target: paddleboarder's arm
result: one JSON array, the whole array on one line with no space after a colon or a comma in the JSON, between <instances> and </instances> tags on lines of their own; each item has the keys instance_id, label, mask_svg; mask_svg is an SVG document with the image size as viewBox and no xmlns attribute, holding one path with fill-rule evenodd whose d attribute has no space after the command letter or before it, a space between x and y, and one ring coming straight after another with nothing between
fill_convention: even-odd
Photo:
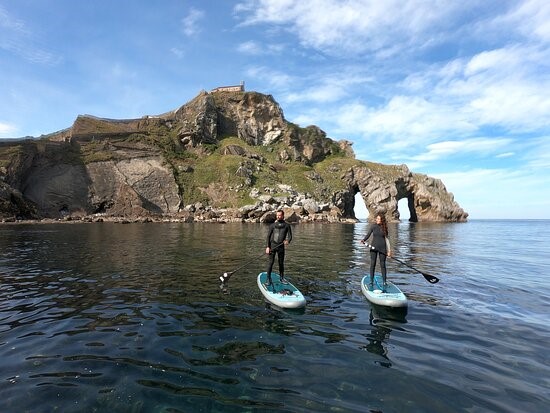
<instances>
[{"instance_id":1,"label":"paddleboarder's arm","mask_svg":"<svg viewBox=\"0 0 550 413\"><path fill-rule=\"evenodd\" d=\"M286 238L284 242L285 245L288 245L292 240L292 232L290 224L287 223L287 231Z\"/></svg>"},{"instance_id":2,"label":"paddleboarder's arm","mask_svg":"<svg viewBox=\"0 0 550 413\"><path fill-rule=\"evenodd\" d=\"M373 231L373 226L371 225L369 225L367 233L360 242L364 244L366 241L371 235Z\"/></svg>"}]
</instances>

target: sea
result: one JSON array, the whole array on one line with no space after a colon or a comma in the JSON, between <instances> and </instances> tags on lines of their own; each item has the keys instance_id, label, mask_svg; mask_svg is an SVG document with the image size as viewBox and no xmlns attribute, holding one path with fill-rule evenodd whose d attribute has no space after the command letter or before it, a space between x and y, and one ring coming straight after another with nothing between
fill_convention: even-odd
<instances>
[{"instance_id":1,"label":"sea","mask_svg":"<svg viewBox=\"0 0 550 413\"><path fill-rule=\"evenodd\" d=\"M308 303L302 310L285 310L266 303L257 286L257 274L266 270L265 242L268 226L248 223L17 223L0 225L0 412L39 412L424 412L547 412L550 404L550 220L471 220L465 223L390 223L390 238L397 261L388 259L388 278L409 297L407 310L390 310L369 304L359 286L369 267L369 252L360 242L368 224L300 224L293 226L293 239L286 252L286 275L304 294ZM236 270L226 285L220 284L219 275ZM438 284L427 283L421 272L438 277Z\"/></svg>"}]
</instances>

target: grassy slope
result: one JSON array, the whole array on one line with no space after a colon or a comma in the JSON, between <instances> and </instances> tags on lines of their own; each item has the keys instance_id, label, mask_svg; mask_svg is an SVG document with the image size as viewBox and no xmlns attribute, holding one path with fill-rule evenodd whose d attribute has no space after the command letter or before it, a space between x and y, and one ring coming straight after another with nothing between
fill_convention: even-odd
<instances>
[{"instance_id":1,"label":"grassy slope","mask_svg":"<svg viewBox=\"0 0 550 413\"><path fill-rule=\"evenodd\" d=\"M339 155L332 156L313 166L307 166L300 162L281 162L278 158L278 154L284 147L281 143L268 146L250 146L237 138L231 137L222 140L219 145L210 148L213 152L208 156L189 158L182 162L193 167L195 172L189 173L176 173L176 177L183 187L184 203L188 204L198 201L205 202L209 197L213 207L237 207L254 202L248 195L252 186L261 190L266 187L276 189L275 196L283 196L288 194L278 188L277 184L284 184L289 185L295 190L302 193L309 193L319 200L327 200L327 196L345 188L341 176L349 167L362 163L356 160ZM237 145L245 149L249 156L222 155L223 148L228 145ZM245 178L236 175L237 170L242 163L253 171L251 186L245 186ZM208 195L208 187L223 192L226 196L220 199ZM265 162L249 157L253 154L263 157ZM178 171L177 165L173 170Z\"/></svg>"},{"instance_id":2,"label":"grassy slope","mask_svg":"<svg viewBox=\"0 0 550 413\"><path fill-rule=\"evenodd\" d=\"M147 146L151 148L151 155L162 153L168 167L172 169L185 205L200 202L219 208L224 207L238 207L256 202L248 196L252 187L262 190L267 186L276 190L275 196L283 196L288 194L278 189L277 184L288 184L296 191L310 194L319 200L329 200L330 195L345 188L341 177L348 168L363 162L340 155L334 155L312 166L308 166L300 162L281 162L277 155L286 147L281 142L268 146L252 146L235 137L223 138L218 145L205 145L196 151L186 151L179 143L174 131L155 127L144 133L135 133L122 136L113 136L79 141L78 146L60 142L51 146L45 138L31 142L43 153L45 147L51 148L46 151L49 158L57 162L72 163L78 162L86 164L100 161L117 160L117 155L114 149L121 146L142 149ZM20 144L0 145L0 166L7 167L11 159L23 150ZM248 156L222 155L223 149L228 145L238 145L246 150ZM253 172L251 186L246 185L245 178L236 174L238 167L243 164ZM257 155L266 161L255 159L250 155Z\"/></svg>"}]
</instances>

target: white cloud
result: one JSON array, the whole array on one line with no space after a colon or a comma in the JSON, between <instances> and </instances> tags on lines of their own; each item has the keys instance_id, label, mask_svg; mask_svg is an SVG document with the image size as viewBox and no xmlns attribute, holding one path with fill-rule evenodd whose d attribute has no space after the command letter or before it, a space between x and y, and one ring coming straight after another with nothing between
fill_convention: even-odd
<instances>
[{"instance_id":1,"label":"white cloud","mask_svg":"<svg viewBox=\"0 0 550 413\"><path fill-rule=\"evenodd\" d=\"M308 87L295 91L290 92L283 97L283 101L287 103L312 102L321 103L338 101L348 95L347 91L342 85L335 82L328 81L325 83Z\"/></svg>"},{"instance_id":2,"label":"white cloud","mask_svg":"<svg viewBox=\"0 0 550 413\"><path fill-rule=\"evenodd\" d=\"M247 69L246 72L247 77L254 78L266 83L272 87L276 87L284 90L288 89L293 81L293 77L285 73L271 69L267 67L261 66L254 66Z\"/></svg>"},{"instance_id":3,"label":"white cloud","mask_svg":"<svg viewBox=\"0 0 550 413\"><path fill-rule=\"evenodd\" d=\"M535 48L520 48L515 46L477 54L470 59L457 59L439 66L434 65L423 71L410 74L399 85L378 90L381 96L390 95L382 104L375 106L360 100L342 105L339 110L329 113L341 133L361 133L366 140L383 140L386 150L417 147L444 139L470 139L487 127L496 127L513 134L522 134L546 130L550 125L550 74L541 74L539 59L547 53Z\"/></svg>"},{"instance_id":4,"label":"white cloud","mask_svg":"<svg viewBox=\"0 0 550 413\"><path fill-rule=\"evenodd\" d=\"M507 14L495 19L495 25L505 24L512 27L516 28L519 32L532 39L546 42L550 41L550 3L546 0L526 0L518 2L518 7L512 10Z\"/></svg>"},{"instance_id":5,"label":"white cloud","mask_svg":"<svg viewBox=\"0 0 550 413\"><path fill-rule=\"evenodd\" d=\"M482 218L533 218L548 219L550 211L550 192L548 176L537 174L532 171L521 169L483 169L479 168L467 171L438 174L436 177L442 180L449 191L453 193L458 203L467 211L476 211L476 215L470 216L471 219Z\"/></svg>"},{"instance_id":6,"label":"white cloud","mask_svg":"<svg viewBox=\"0 0 550 413\"><path fill-rule=\"evenodd\" d=\"M453 110L454 108L431 102L424 98L412 96L394 96L385 105L378 108L371 108L361 103L353 103L342 107L336 117L338 128L342 133L351 133L359 131L366 137L376 137L383 138L385 145L388 149L396 145L401 146L401 140L409 140L409 145L414 144L419 145L430 142L452 132L453 136L460 136L475 130L475 126L459 112Z\"/></svg>"},{"instance_id":7,"label":"white cloud","mask_svg":"<svg viewBox=\"0 0 550 413\"><path fill-rule=\"evenodd\" d=\"M482 154L489 154L497 152L511 143L513 139L507 138L492 139L486 138L473 138L460 141L446 141L434 143L427 146L427 152L423 154L411 157L415 161L430 161L447 158L452 155L459 154L473 153Z\"/></svg>"},{"instance_id":8,"label":"white cloud","mask_svg":"<svg viewBox=\"0 0 550 413\"><path fill-rule=\"evenodd\" d=\"M509 83L498 85L492 85L482 90L480 94L469 102L469 107L464 108L471 111L473 120L477 118L477 124L484 124L499 125L520 132L531 131L550 126L550 96L541 90L539 86L526 83Z\"/></svg>"},{"instance_id":9,"label":"white cloud","mask_svg":"<svg viewBox=\"0 0 550 413\"><path fill-rule=\"evenodd\" d=\"M176 47L174 47L170 49L170 52L179 59L183 58L185 56L185 52L183 49Z\"/></svg>"},{"instance_id":10,"label":"white cloud","mask_svg":"<svg viewBox=\"0 0 550 413\"><path fill-rule=\"evenodd\" d=\"M258 42L254 41L248 41L238 44L237 51L244 54L253 55L280 54L284 50L284 46L280 44L275 44L263 45Z\"/></svg>"},{"instance_id":11,"label":"white cloud","mask_svg":"<svg viewBox=\"0 0 550 413\"><path fill-rule=\"evenodd\" d=\"M248 41L243 43L242 43L238 46L237 50L242 53L254 55L262 54L263 52L262 46L258 43L254 41Z\"/></svg>"},{"instance_id":12,"label":"white cloud","mask_svg":"<svg viewBox=\"0 0 550 413\"><path fill-rule=\"evenodd\" d=\"M515 152L507 152L503 153L496 155L496 158L507 158L511 157L515 155Z\"/></svg>"},{"instance_id":13,"label":"white cloud","mask_svg":"<svg viewBox=\"0 0 550 413\"><path fill-rule=\"evenodd\" d=\"M485 70L493 70L503 68L509 69L510 65L516 67L520 61L518 54L509 49L501 48L502 49L491 50L482 52L476 55L467 63L463 73L467 76L471 76Z\"/></svg>"},{"instance_id":14,"label":"white cloud","mask_svg":"<svg viewBox=\"0 0 550 413\"><path fill-rule=\"evenodd\" d=\"M304 46L322 50L326 53L336 55L368 51L380 51L385 48L394 48L394 53L413 44L421 45L425 42L434 42L434 38L429 35L435 28L447 26L452 23L451 17L455 17L461 9L465 12L475 6L475 2L462 2L460 8L452 2L443 4L435 0L419 1L387 0L383 2L372 0L349 0L345 2L330 0L312 0L307 2L294 0L250 0L237 5L236 12L246 14L244 23L249 25L260 24L278 25L283 30L288 30L296 34ZM402 45L398 49L395 45Z\"/></svg>"},{"instance_id":15,"label":"white cloud","mask_svg":"<svg viewBox=\"0 0 550 413\"><path fill-rule=\"evenodd\" d=\"M0 137L10 137L14 135L17 131L17 128L13 125L9 123L0 122Z\"/></svg>"},{"instance_id":16,"label":"white cloud","mask_svg":"<svg viewBox=\"0 0 550 413\"><path fill-rule=\"evenodd\" d=\"M4 7L0 6L0 48L10 53L12 53L26 60L27 62L49 66L54 66L61 62L61 57L56 55L40 45L39 36L35 35L27 26L25 22L10 15Z\"/></svg>"},{"instance_id":17,"label":"white cloud","mask_svg":"<svg viewBox=\"0 0 550 413\"><path fill-rule=\"evenodd\" d=\"M318 103L338 101L347 95L346 91L338 85L334 84L326 84L307 89L302 92L296 92L290 93L286 96L285 100L290 103L305 102L316 102Z\"/></svg>"},{"instance_id":18,"label":"white cloud","mask_svg":"<svg viewBox=\"0 0 550 413\"><path fill-rule=\"evenodd\" d=\"M184 34L189 37L192 37L200 32L200 28L198 24L204 17L205 13L203 11L193 8L191 8L187 16L182 19L183 29Z\"/></svg>"},{"instance_id":19,"label":"white cloud","mask_svg":"<svg viewBox=\"0 0 550 413\"><path fill-rule=\"evenodd\" d=\"M25 26L24 22L11 16L4 7L0 5L0 29L10 31L16 33L28 35L29 33Z\"/></svg>"},{"instance_id":20,"label":"white cloud","mask_svg":"<svg viewBox=\"0 0 550 413\"><path fill-rule=\"evenodd\" d=\"M525 159L527 163L527 167L531 169L534 173L541 174L550 174L550 136L546 135L531 140L530 144L524 149ZM550 186L550 176L548 176L548 183Z\"/></svg>"},{"instance_id":21,"label":"white cloud","mask_svg":"<svg viewBox=\"0 0 550 413\"><path fill-rule=\"evenodd\" d=\"M305 127L311 125L319 124L316 121L317 117L310 114L307 114L303 113L299 115L290 120L292 122L300 126Z\"/></svg>"},{"instance_id":22,"label":"white cloud","mask_svg":"<svg viewBox=\"0 0 550 413\"><path fill-rule=\"evenodd\" d=\"M514 46L482 52L467 60L457 58L438 69L435 65L424 72L414 73L406 78L402 85L409 93L428 98L439 107L446 106L451 112L460 112L462 117L470 123L478 126L487 125L496 125L516 131L533 131L548 127L550 123L550 92L550 68L546 62L550 61L550 51L529 46L525 47Z\"/></svg>"}]
</instances>

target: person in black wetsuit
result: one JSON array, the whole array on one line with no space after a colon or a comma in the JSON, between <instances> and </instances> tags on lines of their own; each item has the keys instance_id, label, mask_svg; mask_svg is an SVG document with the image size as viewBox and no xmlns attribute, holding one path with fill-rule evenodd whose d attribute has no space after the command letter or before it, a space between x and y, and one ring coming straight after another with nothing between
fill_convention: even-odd
<instances>
[{"instance_id":1,"label":"person in black wetsuit","mask_svg":"<svg viewBox=\"0 0 550 413\"><path fill-rule=\"evenodd\" d=\"M276 253L278 257L278 261L280 277L282 283L285 284L287 283L284 277L285 246L291 242L292 238L292 233L291 226L284 219L284 212L280 209L276 214L276 221L272 224L270 226L266 242L266 254L269 254L269 263L267 271L267 280L266 287L273 286L271 275Z\"/></svg>"},{"instance_id":2,"label":"person in black wetsuit","mask_svg":"<svg viewBox=\"0 0 550 413\"><path fill-rule=\"evenodd\" d=\"M363 239L360 242L364 244L371 235L373 236L371 244L374 248L370 250L370 281L369 288L372 292L373 286L375 269L377 258L378 256L380 259L380 265L383 281L383 291L385 292L387 284L386 256L391 256L391 249L388 238L388 232L386 219L384 214L378 213L376 216L376 221L368 227L367 233Z\"/></svg>"}]
</instances>

